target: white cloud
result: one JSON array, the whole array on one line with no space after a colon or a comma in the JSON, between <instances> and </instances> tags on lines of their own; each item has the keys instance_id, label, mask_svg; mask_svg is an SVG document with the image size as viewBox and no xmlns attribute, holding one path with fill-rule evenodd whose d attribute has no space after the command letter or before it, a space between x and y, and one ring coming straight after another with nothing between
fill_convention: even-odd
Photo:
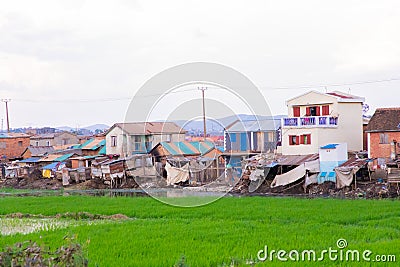
<instances>
[{"instance_id":1,"label":"white cloud","mask_svg":"<svg viewBox=\"0 0 400 267\"><path fill-rule=\"evenodd\" d=\"M400 4L396 1L320 1L316 0L298 1L131 1L127 0L113 1L6 1L0 11L0 96L16 99L12 102L14 127L28 124L51 125L99 122L112 123L123 118L128 102L81 103L53 103L49 100L94 99L131 96L147 79L166 68L187 62L200 61L210 61L228 65L242 72L263 89L274 113L286 113L285 100L307 89L287 90L268 90L264 88L304 85L341 83L364 80L376 80L394 77L400 72L400 37L398 33ZM374 86L352 86L357 93L366 97L372 107L396 104L381 97L374 97ZM379 84L381 90L395 94L399 83ZM58 110L46 113L42 109L44 98L47 110ZM28 99L35 102L18 102L18 99ZM346 91L348 87L327 89L340 89Z\"/></svg>"}]
</instances>

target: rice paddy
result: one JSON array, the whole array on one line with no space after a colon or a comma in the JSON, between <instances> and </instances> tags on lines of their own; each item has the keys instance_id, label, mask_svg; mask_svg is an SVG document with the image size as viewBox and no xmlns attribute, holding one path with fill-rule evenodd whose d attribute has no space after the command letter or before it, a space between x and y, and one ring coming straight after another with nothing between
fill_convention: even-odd
<instances>
[{"instance_id":1,"label":"rice paddy","mask_svg":"<svg viewBox=\"0 0 400 267\"><path fill-rule=\"evenodd\" d=\"M8 197L0 198L1 225L17 229L35 223L28 220L6 220L5 215L14 213L33 214L44 216L54 216L65 213L84 212L103 215L124 214L133 220L105 220L100 223L90 223L91 219L65 220L61 218L49 219L44 226L33 227L34 231L16 231L6 235L2 233L0 248L27 240L32 240L40 244L52 247L61 246L64 235L76 235L80 244L87 244L86 251L90 266L278 266L282 265L315 266L397 266L400 259L400 202L396 200L354 200L275 198L251 197L227 197L205 206L193 208L184 208L169 206L148 197L119 197L115 198L80 196L46 196L42 197ZM376 262L332 260L325 258L323 263L316 261L282 262L275 258L261 263L256 254L267 246L269 251L274 250L314 250L318 253L331 247L337 249L338 239L345 239L348 249L361 251L370 250L375 255L394 255L396 262Z\"/></svg>"}]
</instances>

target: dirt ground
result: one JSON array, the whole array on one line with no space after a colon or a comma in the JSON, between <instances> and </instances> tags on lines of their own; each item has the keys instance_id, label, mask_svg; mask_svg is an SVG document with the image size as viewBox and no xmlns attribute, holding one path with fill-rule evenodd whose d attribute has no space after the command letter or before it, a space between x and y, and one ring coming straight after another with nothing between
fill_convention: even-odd
<instances>
[{"instance_id":1,"label":"dirt ground","mask_svg":"<svg viewBox=\"0 0 400 267\"><path fill-rule=\"evenodd\" d=\"M20 178L16 178L0 179L0 188L28 189L53 190L58 190L62 188L69 189L81 190L96 189L109 189L109 185L104 184L102 180L98 179L91 179L81 183L73 183L67 186L63 187L62 182L56 178L50 179L44 178L33 175ZM128 178L122 182L122 184L117 188L122 189L137 188L138 185L133 178Z\"/></svg>"},{"instance_id":2,"label":"dirt ground","mask_svg":"<svg viewBox=\"0 0 400 267\"><path fill-rule=\"evenodd\" d=\"M387 183L376 180L368 181L356 181L358 183L338 190L333 182L326 182L322 184L315 184L309 185L305 190L304 185L304 179L298 181L292 184L285 186L281 186L274 188L270 187L272 180L266 180L253 192L249 192L250 180L243 180L242 178L232 191L231 193L257 195L297 195L313 197L327 197L350 198L365 198L369 199L388 198L396 198L400 197L400 189L395 185L389 186Z\"/></svg>"},{"instance_id":3,"label":"dirt ground","mask_svg":"<svg viewBox=\"0 0 400 267\"><path fill-rule=\"evenodd\" d=\"M0 180L0 188L4 188L25 189L34 189L53 190L57 190L62 188L62 182L56 179L39 178L33 177L25 177L23 178L11 178L3 180Z\"/></svg>"}]
</instances>

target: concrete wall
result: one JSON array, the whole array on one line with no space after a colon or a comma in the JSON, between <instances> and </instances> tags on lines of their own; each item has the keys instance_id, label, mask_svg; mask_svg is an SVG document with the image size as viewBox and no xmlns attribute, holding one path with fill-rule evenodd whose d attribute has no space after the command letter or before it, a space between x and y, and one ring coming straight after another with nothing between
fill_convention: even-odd
<instances>
[{"instance_id":1,"label":"concrete wall","mask_svg":"<svg viewBox=\"0 0 400 267\"><path fill-rule=\"evenodd\" d=\"M318 153L319 149L319 135L320 129L316 128L292 128L288 129L283 127L282 132L282 155L304 155ZM311 134L311 144L307 145L308 144L290 145L289 140L289 136L295 135L296 136L304 135L305 134ZM327 130L333 130L331 129L324 129L324 133Z\"/></svg>"},{"instance_id":2,"label":"concrete wall","mask_svg":"<svg viewBox=\"0 0 400 267\"><path fill-rule=\"evenodd\" d=\"M40 138L41 139L37 138L39 139L31 139L30 141L30 145L33 146L54 146L55 144L54 139L52 138L48 138L44 139Z\"/></svg>"},{"instance_id":3,"label":"concrete wall","mask_svg":"<svg viewBox=\"0 0 400 267\"><path fill-rule=\"evenodd\" d=\"M338 116L338 123L337 127L284 127L282 124L282 154L289 155L301 155L317 153L319 152L319 147L332 143L347 143L349 151L359 151L363 149L363 128L362 107L362 103L349 103L337 102L336 98L319 94L317 93L312 92L288 102L288 111L289 117L293 117L293 112L292 105L307 105L309 106L326 104L330 102L330 112L331 116ZM294 135L298 136L305 134L311 134L311 145L289 145L289 136ZM306 108L305 106L301 108L301 113L300 115L304 117Z\"/></svg>"},{"instance_id":4,"label":"concrete wall","mask_svg":"<svg viewBox=\"0 0 400 267\"><path fill-rule=\"evenodd\" d=\"M142 148L139 152L135 150L135 135L129 135L122 131L122 129L118 127L114 127L106 136L106 148L107 154L116 154L120 155L124 157L129 156L135 153L145 153L144 147L145 135L140 135L141 139ZM185 134L179 134L176 133L172 134L159 134L151 135L150 139L151 141L151 148L152 148L159 143L164 141L168 141L169 138L171 142L176 142L185 141ZM111 146L112 142L111 143L112 136L116 136L117 140L117 146L115 147Z\"/></svg>"},{"instance_id":5,"label":"concrete wall","mask_svg":"<svg viewBox=\"0 0 400 267\"><path fill-rule=\"evenodd\" d=\"M341 143L343 144L338 144L335 149L320 149L319 152L319 158L320 162L343 162L348 160L347 145L346 143Z\"/></svg>"},{"instance_id":6,"label":"concrete wall","mask_svg":"<svg viewBox=\"0 0 400 267\"><path fill-rule=\"evenodd\" d=\"M315 105L324 105L329 104L330 106L330 110L335 110L337 101L335 97L329 96L324 94L320 94L316 92L310 92L306 94L295 98L291 100L287 101L288 109L288 117L293 117L293 110L292 106L304 106L301 109L300 116L304 117L306 114L306 106Z\"/></svg>"},{"instance_id":7,"label":"concrete wall","mask_svg":"<svg viewBox=\"0 0 400 267\"><path fill-rule=\"evenodd\" d=\"M347 143L349 151L359 151L363 149L363 130L362 103L339 103L338 107L339 119L336 138L338 143Z\"/></svg>"},{"instance_id":8,"label":"concrete wall","mask_svg":"<svg viewBox=\"0 0 400 267\"><path fill-rule=\"evenodd\" d=\"M107 133L106 138L106 148L107 154L117 154L123 156L127 155L127 140L126 135L122 130L122 129L118 127L114 127L111 131ZM116 146L112 146L112 136L116 136L117 140L117 144Z\"/></svg>"},{"instance_id":9,"label":"concrete wall","mask_svg":"<svg viewBox=\"0 0 400 267\"><path fill-rule=\"evenodd\" d=\"M35 146L53 146L72 145L79 144L79 142L78 137L74 134L66 132L64 132L60 134L53 137L55 138L50 138L32 137L30 141L30 145Z\"/></svg>"},{"instance_id":10,"label":"concrete wall","mask_svg":"<svg viewBox=\"0 0 400 267\"><path fill-rule=\"evenodd\" d=\"M70 145L79 144L79 141L76 135L71 133L65 132L55 136L53 146L56 145L54 146Z\"/></svg>"}]
</instances>

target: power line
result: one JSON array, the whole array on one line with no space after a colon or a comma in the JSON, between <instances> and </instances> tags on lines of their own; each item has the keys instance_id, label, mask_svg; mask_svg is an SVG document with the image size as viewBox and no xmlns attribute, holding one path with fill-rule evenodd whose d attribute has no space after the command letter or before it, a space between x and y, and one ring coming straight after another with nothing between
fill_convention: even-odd
<instances>
[{"instance_id":1,"label":"power line","mask_svg":"<svg viewBox=\"0 0 400 267\"><path fill-rule=\"evenodd\" d=\"M375 80L363 81L359 81L347 83L340 83L328 84L308 85L292 86L282 87L262 86L258 88L272 89L281 90L286 90L305 89L316 88L335 87L344 86L357 85L368 84L379 83L395 81L400 81L400 78L392 78L388 79Z\"/></svg>"},{"instance_id":2,"label":"power line","mask_svg":"<svg viewBox=\"0 0 400 267\"><path fill-rule=\"evenodd\" d=\"M144 98L158 96L162 96L166 95L199 90L195 88L191 88L193 89L188 89L176 91L166 92L158 94L138 95L131 97L108 98L92 99L43 99L39 100L29 99L14 99L14 101L20 102L41 103L45 102L60 103L67 103L90 102L109 102L126 101L131 100L134 98ZM382 83L387 82L400 81L400 78L388 78L390 79L372 80L364 81L360 81L345 83L322 84L310 85L288 86L259 86L258 88L261 90L291 90L323 88L326 90L327 87L336 87L367 84ZM224 90L223 88L215 86L211 86L207 89L217 89Z\"/></svg>"}]
</instances>

